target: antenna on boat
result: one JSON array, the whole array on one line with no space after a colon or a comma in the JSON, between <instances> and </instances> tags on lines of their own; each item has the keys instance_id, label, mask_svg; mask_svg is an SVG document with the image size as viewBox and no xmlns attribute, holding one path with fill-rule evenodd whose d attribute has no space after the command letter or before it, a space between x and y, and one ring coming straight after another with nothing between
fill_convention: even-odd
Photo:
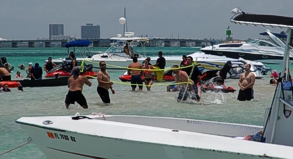
<instances>
[{"instance_id":1,"label":"antenna on boat","mask_svg":"<svg viewBox=\"0 0 293 159\"><path fill-rule=\"evenodd\" d=\"M128 32L127 21L126 22L124 26L124 32ZM127 19L126 12L126 7L124 7L124 18Z\"/></svg>"}]
</instances>

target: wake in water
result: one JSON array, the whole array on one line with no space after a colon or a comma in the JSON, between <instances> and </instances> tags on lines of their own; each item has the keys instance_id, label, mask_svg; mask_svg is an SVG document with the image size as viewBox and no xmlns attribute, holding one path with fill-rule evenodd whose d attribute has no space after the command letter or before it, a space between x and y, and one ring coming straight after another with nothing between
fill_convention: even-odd
<instances>
[{"instance_id":1,"label":"wake in water","mask_svg":"<svg viewBox=\"0 0 293 159\"><path fill-rule=\"evenodd\" d=\"M226 99L225 100L225 96L223 92L215 92L209 91L205 93L206 98L207 97L204 101L204 102L214 104L221 104L225 103Z\"/></svg>"}]
</instances>

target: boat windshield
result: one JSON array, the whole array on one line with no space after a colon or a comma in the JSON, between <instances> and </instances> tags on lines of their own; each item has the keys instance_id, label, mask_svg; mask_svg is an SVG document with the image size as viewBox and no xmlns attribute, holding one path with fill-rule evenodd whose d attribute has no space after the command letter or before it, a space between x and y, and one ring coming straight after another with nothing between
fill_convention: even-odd
<instances>
[{"instance_id":1,"label":"boat windshield","mask_svg":"<svg viewBox=\"0 0 293 159\"><path fill-rule=\"evenodd\" d=\"M275 47L276 47L276 45L270 42L264 40L254 39L250 39L252 40L248 40L247 43L250 44L260 46Z\"/></svg>"}]
</instances>

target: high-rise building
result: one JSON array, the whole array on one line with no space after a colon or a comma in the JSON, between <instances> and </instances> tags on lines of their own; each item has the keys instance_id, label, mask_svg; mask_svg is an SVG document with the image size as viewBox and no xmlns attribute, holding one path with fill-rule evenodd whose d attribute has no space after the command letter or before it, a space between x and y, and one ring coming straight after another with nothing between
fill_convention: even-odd
<instances>
[{"instance_id":1,"label":"high-rise building","mask_svg":"<svg viewBox=\"0 0 293 159\"><path fill-rule=\"evenodd\" d=\"M86 24L85 26L81 26L81 38L84 39L100 39L100 26L98 25L94 25L91 23Z\"/></svg>"},{"instance_id":2,"label":"high-rise building","mask_svg":"<svg viewBox=\"0 0 293 159\"><path fill-rule=\"evenodd\" d=\"M49 39L53 39L59 36L64 36L64 25L62 24L49 24Z\"/></svg>"}]
</instances>

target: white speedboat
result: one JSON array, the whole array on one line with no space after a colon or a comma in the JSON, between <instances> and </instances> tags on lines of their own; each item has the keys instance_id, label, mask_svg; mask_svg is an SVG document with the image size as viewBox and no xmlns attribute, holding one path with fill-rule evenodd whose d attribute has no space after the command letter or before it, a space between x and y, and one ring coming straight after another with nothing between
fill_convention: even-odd
<instances>
[{"instance_id":1,"label":"white speedboat","mask_svg":"<svg viewBox=\"0 0 293 159\"><path fill-rule=\"evenodd\" d=\"M225 56L231 58L242 58L247 60L258 61L265 63L277 63L277 64L281 63L284 55L284 44L279 38L274 35L269 32L271 31L266 31L270 38L275 43L265 40L257 39L253 39L246 41L248 42L237 41L233 41L219 44L202 48L201 47L201 51L207 54L215 55L220 56ZM292 52L290 52L290 59L293 60Z\"/></svg>"},{"instance_id":2,"label":"white speedboat","mask_svg":"<svg viewBox=\"0 0 293 159\"><path fill-rule=\"evenodd\" d=\"M58 116L36 117L21 117L16 122L20 124L47 157L49 159L84 159L88 158L109 159L148 159L152 158L167 159L206 159L210 158L225 159L245 159L282 158L286 159L293 158L292 154L293 150L293 140L292 136L293 130L293 115L290 114L293 110L292 97L291 90L284 90L282 84L278 84L271 107L267 109L264 118L264 126L258 126L238 124L186 119L122 115L112 115L94 114L86 116ZM235 23L265 26L276 26L288 29L288 35L291 35L293 27L293 18L270 15L247 14L239 10L233 9L237 14L232 17L231 21ZM291 41L287 40L283 63L282 76L289 66L289 57L288 46Z\"/></svg>"},{"instance_id":3,"label":"white speedboat","mask_svg":"<svg viewBox=\"0 0 293 159\"><path fill-rule=\"evenodd\" d=\"M132 57L137 57L140 61L145 60L146 56L145 49L145 45L148 41L148 39L147 38L139 37L134 37L134 33L132 32L127 32L125 33L126 37L122 37L119 33L116 37L109 38L114 42L111 43L111 47L106 50L105 52L101 52L92 56L93 57L85 58L86 61L92 62L96 62L105 61L107 64L119 66L128 66L132 61ZM143 55L139 53L134 49L137 45L141 46L144 53Z\"/></svg>"}]
</instances>

